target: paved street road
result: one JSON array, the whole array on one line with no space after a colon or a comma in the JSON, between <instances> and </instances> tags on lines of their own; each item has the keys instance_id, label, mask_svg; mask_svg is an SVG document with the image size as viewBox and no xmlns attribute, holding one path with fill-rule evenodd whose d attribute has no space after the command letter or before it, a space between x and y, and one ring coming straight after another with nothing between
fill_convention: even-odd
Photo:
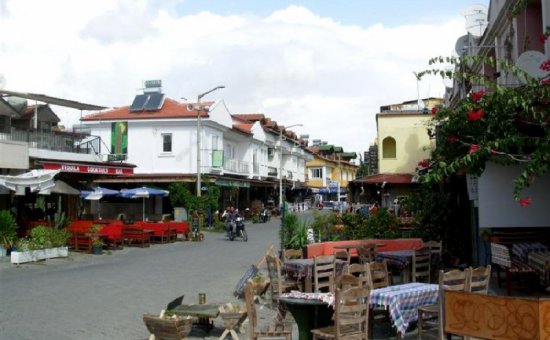
<instances>
[{"instance_id":1,"label":"paved street road","mask_svg":"<svg viewBox=\"0 0 550 340\"><path fill-rule=\"evenodd\" d=\"M247 223L249 242L236 241L230 242L220 233L206 233L205 242L180 242L162 245L153 245L148 248L128 248L114 251L109 255L72 254L68 259L49 260L45 263L27 264L15 268L6 257L0 258L0 338L5 340L44 339L72 340L77 339L146 339L149 335L141 318L144 312L158 313L173 298L185 293L184 303L197 303L199 291L207 294L207 302L224 302L236 301L232 294L236 284L249 267L257 261L270 244L279 247L278 234L280 219L274 217L266 224ZM216 318L216 325L221 325L221 320ZM210 336L220 335L215 331Z\"/></svg>"}]
</instances>

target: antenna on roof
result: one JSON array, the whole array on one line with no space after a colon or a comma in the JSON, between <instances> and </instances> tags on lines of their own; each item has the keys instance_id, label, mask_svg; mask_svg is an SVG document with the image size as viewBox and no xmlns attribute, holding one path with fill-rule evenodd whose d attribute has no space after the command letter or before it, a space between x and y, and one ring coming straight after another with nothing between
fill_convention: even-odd
<instances>
[{"instance_id":1,"label":"antenna on roof","mask_svg":"<svg viewBox=\"0 0 550 340\"><path fill-rule=\"evenodd\" d=\"M476 37L480 37L488 26L487 14L488 10L487 6L480 4L474 4L468 8L464 11L462 13L466 20L466 29L468 33Z\"/></svg>"}]
</instances>

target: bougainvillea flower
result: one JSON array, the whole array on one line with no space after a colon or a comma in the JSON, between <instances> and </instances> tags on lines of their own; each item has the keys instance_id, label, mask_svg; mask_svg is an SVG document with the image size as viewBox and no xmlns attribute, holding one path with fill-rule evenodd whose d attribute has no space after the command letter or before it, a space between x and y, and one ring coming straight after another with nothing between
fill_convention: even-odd
<instances>
[{"instance_id":1,"label":"bougainvillea flower","mask_svg":"<svg viewBox=\"0 0 550 340\"><path fill-rule=\"evenodd\" d=\"M486 93L487 92L483 90L479 90L481 91L473 92L470 96L472 100L476 102L480 100Z\"/></svg>"},{"instance_id":2,"label":"bougainvillea flower","mask_svg":"<svg viewBox=\"0 0 550 340\"><path fill-rule=\"evenodd\" d=\"M484 113L481 109L479 109L475 111L472 110L468 111L468 121L475 121L480 119L483 117Z\"/></svg>"},{"instance_id":3,"label":"bougainvillea flower","mask_svg":"<svg viewBox=\"0 0 550 340\"><path fill-rule=\"evenodd\" d=\"M478 145L473 144L471 145L470 146L469 154L472 154L478 151L481 147Z\"/></svg>"},{"instance_id":4,"label":"bougainvillea flower","mask_svg":"<svg viewBox=\"0 0 550 340\"><path fill-rule=\"evenodd\" d=\"M550 59L549 59L545 61L540 65L540 68L541 70L550 72Z\"/></svg>"},{"instance_id":5,"label":"bougainvillea flower","mask_svg":"<svg viewBox=\"0 0 550 340\"><path fill-rule=\"evenodd\" d=\"M452 135L448 137L449 142L453 144L457 142L458 141L458 137L456 135Z\"/></svg>"},{"instance_id":6,"label":"bougainvillea flower","mask_svg":"<svg viewBox=\"0 0 550 340\"><path fill-rule=\"evenodd\" d=\"M545 78L547 79L544 79L540 81L540 85L550 85L550 78Z\"/></svg>"},{"instance_id":7,"label":"bougainvillea flower","mask_svg":"<svg viewBox=\"0 0 550 340\"><path fill-rule=\"evenodd\" d=\"M431 110L432 115L436 115L438 111L438 108L437 107L433 107Z\"/></svg>"},{"instance_id":8,"label":"bougainvillea flower","mask_svg":"<svg viewBox=\"0 0 550 340\"><path fill-rule=\"evenodd\" d=\"M548 36L546 34L542 34L539 39L539 42L540 40L541 44L545 44L547 39L548 39Z\"/></svg>"},{"instance_id":9,"label":"bougainvillea flower","mask_svg":"<svg viewBox=\"0 0 550 340\"><path fill-rule=\"evenodd\" d=\"M519 200L519 202L520 206L524 207L529 205L533 202L532 201L531 197L526 197Z\"/></svg>"},{"instance_id":10,"label":"bougainvillea flower","mask_svg":"<svg viewBox=\"0 0 550 340\"><path fill-rule=\"evenodd\" d=\"M420 161L418 164L418 166L423 167L424 167L424 168L429 166L429 162L427 161Z\"/></svg>"}]
</instances>

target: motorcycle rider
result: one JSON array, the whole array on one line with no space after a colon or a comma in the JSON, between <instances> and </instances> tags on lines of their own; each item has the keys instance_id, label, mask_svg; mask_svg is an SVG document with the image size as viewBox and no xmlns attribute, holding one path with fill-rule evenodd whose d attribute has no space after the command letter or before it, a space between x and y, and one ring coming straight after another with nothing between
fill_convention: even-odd
<instances>
[{"instance_id":1,"label":"motorcycle rider","mask_svg":"<svg viewBox=\"0 0 550 340\"><path fill-rule=\"evenodd\" d=\"M231 231L232 225L235 222L237 215L233 206L228 206L226 210L224 212L222 216L223 217L225 217L226 229L227 235L230 235Z\"/></svg>"}]
</instances>

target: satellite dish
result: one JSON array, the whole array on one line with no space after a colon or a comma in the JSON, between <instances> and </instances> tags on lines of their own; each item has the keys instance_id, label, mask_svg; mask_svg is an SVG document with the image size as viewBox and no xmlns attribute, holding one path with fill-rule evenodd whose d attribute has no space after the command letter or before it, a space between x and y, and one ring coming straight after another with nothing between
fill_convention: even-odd
<instances>
[{"instance_id":1,"label":"satellite dish","mask_svg":"<svg viewBox=\"0 0 550 340\"><path fill-rule=\"evenodd\" d=\"M487 6L479 4L475 4L470 7L462 12L466 20L466 29L468 33L476 37L480 37L488 26L488 22L487 17L488 10Z\"/></svg>"},{"instance_id":2,"label":"satellite dish","mask_svg":"<svg viewBox=\"0 0 550 340\"><path fill-rule=\"evenodd\" d=\"M2 74L0 74L0 89L4 89L6 85L6 79L4 75Z\"/></svg>"},{"instance_id":3,"label":"satellite dish","mask_svg":"<svg viewBox=\"0 0 550 340\"><path fill-rule=\"evenodd\" d=\"M516 62L516 66L520 69L528 74L535 79L539 79L544 77L548 75L548 72L541 69L540 70L540 66L546 59L545 55L538 51L530 50L525 52L520 55ZM527 79L523 79L520 74L520 80L525 83Z\"/></svg>"},{"instance_id":4,"label":"satellite dish","mask_svg":"<svg viewBox=\"0 0 550 340\"><path fill-rule=\"evenodd\" d=\"M457 54L457 55L462 56L465 52L466 54L466 49L468 45L469 41L469 39L468 35L464 35L459 38L458 39L455 44L455 50Z\"/></svg>"}]
</instances>

